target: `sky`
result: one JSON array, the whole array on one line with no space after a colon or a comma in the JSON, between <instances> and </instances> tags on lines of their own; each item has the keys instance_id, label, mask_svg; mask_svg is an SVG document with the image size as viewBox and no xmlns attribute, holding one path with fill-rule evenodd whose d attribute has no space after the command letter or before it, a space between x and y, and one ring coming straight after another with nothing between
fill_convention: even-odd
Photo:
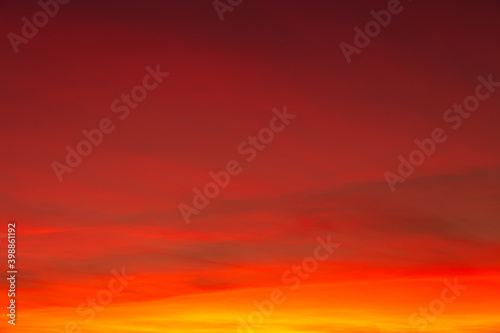
<instances>
[{"instance_id":1,"label":"sky","mask_svg":"<svg viewBox=\"0 0 500 333\"><path fill-rule=\"evenodd\" d=\"M282 1L142 1L70 1L65 5L46 1L0 1L0 51L1 85L0 241L2 270L7 274L7 224L16 222L16 323L8 324L8 280L0 282L3 315L0 332L171 333L374 333L419 332L500 333L499 305L500 293L500 163L498 126L500 122L500 1ZM23 35L24 16L30 24L45 2L52 14L31 38ZM390 21L367 37L356 37L356 27L365 33L366 24L375 20L372 11L390 13ZM477 102L473 111L453 111L467 101ZM83 132L94 133L92 145ZM220 174L219 187L210 173ZM68 149L77 151L67 161ZM343 44L357 51L346 53ZM420 149L415 140L428 143Z\"/></svg>"}]
</instances>

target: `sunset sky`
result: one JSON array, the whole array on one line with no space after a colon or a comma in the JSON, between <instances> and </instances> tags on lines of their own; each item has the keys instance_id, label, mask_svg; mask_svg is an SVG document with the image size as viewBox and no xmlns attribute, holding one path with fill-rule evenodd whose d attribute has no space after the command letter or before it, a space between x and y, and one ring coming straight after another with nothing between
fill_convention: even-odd
<instances>
[{"instance_id":1,"label":"sunset sky","mask_svg":"<svg viewBox=\"0 0 500 333\"><path fill-rule=\"evenodd\" d=\"M355 29L375 20L370 11L387 10L389 1L304 1L220 0L231 8L220 16L211 0L162 1L74 0L62 5L34 37L14 47L8 33L22 36L23 16L32 22L34 14L42 10L37 1L0 1L1 110L0 217L0 267L7 276L7 223L17 221L17 325L7 324L7 280L0 282L1 332L34 333L386 333L415 332L496 333L500 331L500 0L446 1L401 0L398 13L348 62L339 44L355 45ZM447 136L413 173L390 189L385 174L398 174L400 155L406 160L417 147L415 140L429 139L437 127ZM71 172L64 172L60 182L53 162L66 165L67 146L76 151L84 133L99 128L105 118L113 128ZM242 169L202 210L193 206L194 191L213 181L210 173L224 171L232 160ZM275 117L282 128L250 162L240 146L269 126ZM454 128L445 113L479 91L488 96ZM275 290L282 291L281 301L258 326L248 326L257 304L267 304ZM421 310L440 303L448 283L464 286L438 315L422 316ZM108 304L91 308L87 300L107 294L118 273L130 276ZM133 108L120 98L139 86L154 86ZM303 278L293 269L315 255L319 246L324 258ZM183 203L197 210L186 223L179 205ZM331 253L321 245L329 240L337 246ZM488 77L498 85L484 86ZM290 119L279 119L286 111Z\"/></svg>"}]
</instances>

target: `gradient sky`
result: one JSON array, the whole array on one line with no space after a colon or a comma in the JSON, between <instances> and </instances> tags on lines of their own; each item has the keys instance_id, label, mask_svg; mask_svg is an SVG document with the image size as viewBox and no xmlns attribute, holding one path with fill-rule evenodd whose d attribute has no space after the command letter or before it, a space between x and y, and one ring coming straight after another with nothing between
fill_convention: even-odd
<instances>
[{"instance_id":1,"label":"gradient sky","mask_svg":"<svg viewBox=\"0 0 500 333\"><path fill-rule=\"evenodd\" d=\"M404 8L348 65L338 45L342 42L353 43L354 26L363 26L372 19L369 11L385 9L388 1L244 1L220 21L211 1L84 1L72 0L16 54L6 36L0 44L2 160L0 165L2 233L6 233L8 221L17 220L18 260L18 316L16 328L1 321L1 332L63 332L67 321L79 322L83 333L194 333L237 332L238 320L255 310L253 302L267 299L274 288L287 290L287 299L256 332L289 333L415 332L407 323L410 315L440 295L444 279L457 279L469 287L427 328L427 332L491 333L500 331L499 301L500 297L500 136L500 87L455 131L442 121L444 111L473 93L480 75L500 79L500 1L401 1ZM192 189L210 182L209 172L222 170L232 158L241 162L243 171L187 226L177 206L193 199ZM445 128L449 137L393 194L384 179L385 171L397 172L399 154L406 156L416 148L413 140L427 138L435 127ZM104 117L112 119L117 128L60 183L50 164L55 160L64 162L66 145L74 147L83 137L81 130L95 128ZM238 144L268 125L274 109L284 109L298 116L249 164L237 151ZM341 246L294 292L282 280L282 274L314 252L317 237L329 236ZM148 65L171 73L124 121L111 111L110 103L142 82ZM114 270L124 269L136 278L88 324L76 312L77 306L107 286ZM23 16L31 17L40 8L35 1L0 1L1 34L20 33ZM5 291L0 302L8 306Z\"/></svg>"}]
</instances>

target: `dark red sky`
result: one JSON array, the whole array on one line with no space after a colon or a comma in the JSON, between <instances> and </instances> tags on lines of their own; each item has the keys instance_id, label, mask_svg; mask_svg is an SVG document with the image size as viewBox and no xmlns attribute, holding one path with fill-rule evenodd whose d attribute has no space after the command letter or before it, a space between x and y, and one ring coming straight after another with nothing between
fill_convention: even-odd
<instances>
[{"instance_id":1,"label":"dark red sky","mask_svg":"<svg viewBox=\"0 0 500 333\"><path fill-rule=\"evenodd\" d=\"M234 304L252 304L252 288L269 291L287 266L308 256L317 236L331 235L342 247L318 272L310 288L324 285L324 291L305 291L281 313L303 315L305 322L275 323L274 332L319 332L356 329L342 322L340 311L329 320L316 318L313 310L354 309L346 315L367 332L378 324L369 318L387 310L387 331L403 325L412 311L431 299L445 277L469 279L469 296L463 296L461 308L449 309L456 326L436 326L430 331L482 332L500 327L490 309L498 307L499 245L500 89L494 93L456 131L443 121L443 112L474 92L480 75L500 81L500 1L403 1L404 10L348 64L339 47L339 42L353 43L354 28L371 20L370 11L385 9L388 1L244 1L220 21L210 1L71 1L16 54L6 37L0 42L2 161L0 165L2 221L18 220L19 255L22 266L22 299L27 319L18 332L49 332L49 328L60 329L85 297L109 279L111 269L126 267L138 277L128 291L105 311L117 315L88 325L87 332L104 332L104 327L114 327L113 332L157 332L168 326L172 332L212 332L195 328L184 316L199 316L199 325L230 331L234 314L223 320L201 306L207 302L229 312L227 292L242 293ZM187 226L177 206L192 199L192 189L210 181L208 172L221 170L232 158L242 162L243 171ZM415 148L414 140L427 138L435 127L445 128L449 138L392 194L383 176L386 171L397 172L399 154L406 156ZM59 184L50 163L64 161L66 145L74 146L84 138L80 131L94 128L107 116L117 128ZM284 109L298 116L249 164L236 150L241 142L269 124L273 108ZM124 121L111 111L110 103L142 82L148 65L171 73ZM0 1L0 21L3 35L20 33L23 15L30 17L40 8L35 1ZM168 321L170 326L148 319L149 326L130 323L129 330L112 326L143 306L150 316ZM347 283L376 284L393 279L410 294L401 304L391 298L400 294L399 285L383 284L370 296L351 285L346 289L337 286ZM192 301L181 300L187 310L171 317L162 314L165 299L192 296ZM319 292L345 299L343 303L316 299ZM56 319L52 322L35 312L42 307ZM128 315L120 317L120 305Z\"/></svg>"}]
</instances>

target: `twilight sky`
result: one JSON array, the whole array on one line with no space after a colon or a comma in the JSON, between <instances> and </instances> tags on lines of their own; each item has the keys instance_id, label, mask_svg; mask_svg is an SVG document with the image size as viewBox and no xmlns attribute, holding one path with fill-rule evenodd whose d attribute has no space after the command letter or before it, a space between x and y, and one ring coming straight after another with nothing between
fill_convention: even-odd
<instances>
[{"instance_id":1,"label":"twilight sky","mask_svg":"<svg viewBox=\"0 0 500 333\"><path fill-rule=\"evenodd\" d=\"M485 86L484 81L500 82L500 1L444 1L402 0L391 21L347 62L339 43L354 45L355 29L375 19L369 12L385 10L391 1L282 1L246 0L223 14L222 22L211 1L121 1L71 0L16 52L7 34L22 35L23 16L30 21L41 8L37 1L0 1L0 26L4 37L0 43L1 90L0 195L2 270L6 272L6 223L17 220L18 312L16 328L2 320L0 332L171 333L358 333L435 332L486 333L500 332L499 306L500 292L500 135L500 84ZM182 202L193 208L194 191L213 181L209 173L222 171L234 159L242 170L197 214L192 214L188 225L178 207ZM398 174L399 156L408 160L418 140L428 140L437 127L448 137L391 192L385 173ZM113 128L71 172L64 172L60 183L52 162L66 164L67 146L74 150L85 137L82 131L98 129L105 118ZM256 303L269 299L273 290L283 290L285 299L259 327L247 328ZM283 126L250 162L240 150L272 122ZM322 261L307 274L294 272L328 237L339 246ZM132 277L107 305L91 307L87 300L112 289L109 282L122 270ZM457 129L444 115L466 99L480 92L484 97L475 111L465 112ZM441 302L445 280L467 286L451 303ZM129 104L121 98L141 85L151 87L143 101ZM420 313L432 304L446 304L438 315ZM7 282L3 280L0 304L7 306ZM286 111L290 119L275 118Z\"/></svg>"}]
</instances>

